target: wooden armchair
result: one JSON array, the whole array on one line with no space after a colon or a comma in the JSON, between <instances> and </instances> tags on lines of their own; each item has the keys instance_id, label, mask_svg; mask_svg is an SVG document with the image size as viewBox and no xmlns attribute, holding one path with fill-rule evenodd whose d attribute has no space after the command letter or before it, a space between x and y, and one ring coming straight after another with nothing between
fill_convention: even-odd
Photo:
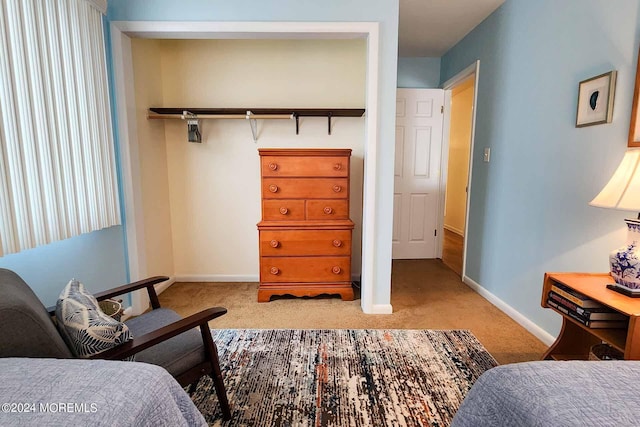
<instances>
[{"instance_id":1,"label":"wooden armchair","mask_svg":"<svg viewBox=\"0 0 640 427\"><path fill-rule=\"evenodd\" d=\"M221 307L213 307L182 319L174 310L161 308L154 285L166 281L169 277L157 276L112 289L94 295L98 301L146 288L153 309L125 322L133 335L133 339L96 355L91 358L120 360L135 355L135 361L159 365L166 369L183 387L189 385L189 392L193 392L199 379L204 375L209 375L213 380L224 419L230 419L231 415L219 363L217 349L210 332L208 321L224 315L228 310ZM14 272L0 268L0 357L39 357L74 358L72 353L55 326L52 318L55 314L55 308L47 310L26 283Z\"/></svg>"}]
</instances>

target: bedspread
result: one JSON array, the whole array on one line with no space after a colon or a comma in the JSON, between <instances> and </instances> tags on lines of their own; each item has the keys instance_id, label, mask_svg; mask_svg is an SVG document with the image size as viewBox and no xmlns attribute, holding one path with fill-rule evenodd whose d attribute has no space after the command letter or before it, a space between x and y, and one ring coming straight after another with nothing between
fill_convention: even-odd
<instances>
[{"instance_id":1,"label":"bedspread","mask_svg":"<svg viewBox=\"0 0 640 427\"><path fill-rule=\"evenodd\" d=\"M488 370L476 382L461 405L450 427L514 426L640 426L640 362L630 361L542 361L504 365Z\"/></svg>"},{"instance_id":2,"label":"bedspread","mask_svg":"<svg viewBox=\"0 0 640 427\"><path fill-rule=\"evenodd\" d=\"M86 426L206 426L206 422L189 397L173 377L160 367L142 363L99 360L4 358L0 360L0 426L61 426L65 425Z\"/></svg>"}]
</instances>

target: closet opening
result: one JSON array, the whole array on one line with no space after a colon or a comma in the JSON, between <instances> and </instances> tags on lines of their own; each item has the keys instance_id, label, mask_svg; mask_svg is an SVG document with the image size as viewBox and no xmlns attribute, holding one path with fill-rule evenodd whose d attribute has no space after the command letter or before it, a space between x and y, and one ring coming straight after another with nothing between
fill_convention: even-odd
<instances>
[{"instance_id":1,"label":"closet opening","mask_svg":"<svg viewBox=\"0 0 640 427\"><path fill-rule=\"evenodd\" d=\"M352 269L356 280L361 277L361 306L366 313L391 310L373 306L373 251L362 243L373 228L373 210L375 206L375 164L376 124L369 120L369 114L376 111L377 87L377 24L362 30L362 24L346 38L344 28L339 33L282 34L282 24L277 25L278 37L271 31L249 34L227 34L223 39L217 31L196 39L176 30L153 31L140 23L112 23L112 39L118 108L119 131L131 279L158 274L170 275L176 281L258 281L258 246L256 225L260 216L260 200L258 147L296 147L351 148L354 152L352 167L351 215L356 223ZM240 107L247 104L275 108L290 107L293 100L299 108L366 108L366 118L332 117L332 134L328 137L326 119L303 118L299 136L286 121L270 120L258 124L256 145L246 124L238 120L218 120L202 129L202 144L187 144L184 123L147 120L148 108L162 106ZM348 69L332 73L323 72L319 59L327 67L335 67L346 61ZM135 296L133 312L146 306L143 298ZM307 66L308 73L293 72ZM161 27L170 23L155 23Z\"/></svg>"}]
</instances>

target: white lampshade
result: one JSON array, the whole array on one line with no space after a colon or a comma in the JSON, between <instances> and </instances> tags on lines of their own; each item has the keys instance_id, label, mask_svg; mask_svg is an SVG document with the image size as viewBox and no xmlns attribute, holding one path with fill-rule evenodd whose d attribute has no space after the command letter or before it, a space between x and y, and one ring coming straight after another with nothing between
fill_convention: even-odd
<instances>
[{"instance_id":1,"label":"white lampshade","mask_svg":"<svg viewBox=\"0 0 640 427\"><path fill-rule=\"evenodd\" d=\"M602 190L589 204L598 207L609 208L640 212L640 148L629 148L626 152L619 166L607 184Z\"/></svg>"}]
</instances>

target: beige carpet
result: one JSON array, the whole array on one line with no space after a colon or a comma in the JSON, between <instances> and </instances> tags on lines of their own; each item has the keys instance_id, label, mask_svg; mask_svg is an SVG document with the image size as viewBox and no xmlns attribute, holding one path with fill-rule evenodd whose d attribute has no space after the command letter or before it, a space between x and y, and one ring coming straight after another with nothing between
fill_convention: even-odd
<instances>
[{"instance_id":1,"label":"beige carpet","mask_svg":"<svg viewBox=\"0 0 640 427\"><path fill-rule=\"evenodd\" d=\"M439 260L395 260L393 264L391 301L394 311L393 315L367 315L362 312L359 299L349 302L343 302L337 297L298 298L274 297L270 303L257 303L257 283L176 283L160 295L161 304L185 316L211 306L221 306L228 309L229 313L209 323L212 328L265 329L469 329L500 364L524 361L539 360L546 349L545 345L507 316L460 281L459 277Z\"/></svg>"}]
</instances>

